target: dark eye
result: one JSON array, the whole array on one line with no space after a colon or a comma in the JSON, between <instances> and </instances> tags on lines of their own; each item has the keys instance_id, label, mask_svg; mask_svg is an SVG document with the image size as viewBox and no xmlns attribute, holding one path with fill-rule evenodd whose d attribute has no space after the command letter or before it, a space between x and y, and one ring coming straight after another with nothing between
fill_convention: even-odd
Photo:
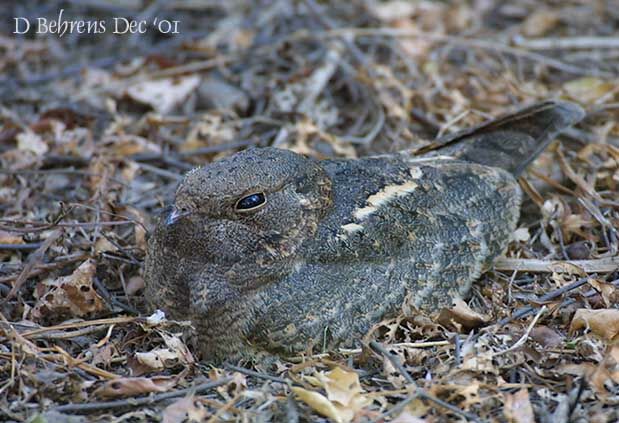
<instances>
[{"instance_id":1,"label":"dark eye","mask_svg":"<svg viewBox=\"0 0 619 423\"><path fill-rule=\"evenodd\" d=\"M239 211L248 211L253 210L265 204L266 204L266 198L264 193L256 193L249 195L242 198L237 202L235 208Z\"/></svg>"}]
</instances>

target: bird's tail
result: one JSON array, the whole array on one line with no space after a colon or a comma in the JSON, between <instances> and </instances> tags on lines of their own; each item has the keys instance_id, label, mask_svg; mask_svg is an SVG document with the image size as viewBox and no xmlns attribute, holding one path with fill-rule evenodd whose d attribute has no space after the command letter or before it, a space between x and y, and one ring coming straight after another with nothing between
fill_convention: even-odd
<instances>
[{"instance_id":1,"label":"bird's tail","mask_svg":"<svg viewBox=\"0 0 619 423\"><path fill-rule=\"evenodd\" d=\"M431 147L431 151L425 150L426 156L447 155L464 160L505 169L518 177L526 168L555 138L559 132L583 119L586 114L581 107L573 103L562 101L546 101L541 103L535 104L469 129L438 139Z\"/></svg>"}]
</instances>

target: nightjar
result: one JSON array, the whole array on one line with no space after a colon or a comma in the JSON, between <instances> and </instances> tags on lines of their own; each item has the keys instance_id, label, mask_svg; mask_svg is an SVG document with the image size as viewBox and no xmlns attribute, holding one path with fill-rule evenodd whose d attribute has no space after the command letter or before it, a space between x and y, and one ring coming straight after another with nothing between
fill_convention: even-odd
<instances>
[{"instance_id":1,"label":"nightjar","mask_svg":"<svg viewBox=\"0 0 619 423\"><path fill-rule=\"evenodd\" d=\"M150 237L145 269L147 302L176 319L192 319L204 359L217 362L251 356L258 351L287 354L313 346L351 346L382 318L398 313L405 301L422 310L437 311L468 292L473 282L492 265L493 259L504 251L517 224L522 194L516 179L562 129L583 119L584 111L573 103L548 101L441 139L420 155L404 152L352 160L319 160L276 148L251 148L189 172L179 186L171 210L159 218Z\"/></svg>"}]
</instances>

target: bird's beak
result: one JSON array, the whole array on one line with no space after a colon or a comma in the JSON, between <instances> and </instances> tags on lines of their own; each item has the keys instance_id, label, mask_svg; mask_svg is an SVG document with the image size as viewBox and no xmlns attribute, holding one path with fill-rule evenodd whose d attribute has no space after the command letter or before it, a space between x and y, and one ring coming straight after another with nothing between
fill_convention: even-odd
<instances>
[{"instance_id":1,"label":"bird's beak","mask_svg":"<svg viewBox=\"0 0 619 423\"><path fill-rule=\"evenodd\" d=\"M175 208L177 207L172 207L172 208L165 220L166 225L172 225L178 221L181 218L190 214L190 212L182 212Z\"/></svg>"}]
</instances>

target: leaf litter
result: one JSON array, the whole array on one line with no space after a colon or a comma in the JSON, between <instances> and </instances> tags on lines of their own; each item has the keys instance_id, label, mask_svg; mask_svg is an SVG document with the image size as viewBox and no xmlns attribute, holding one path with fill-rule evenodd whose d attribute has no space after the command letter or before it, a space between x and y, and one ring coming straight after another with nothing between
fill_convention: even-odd
<instances>
[{"instance_id":1,"label":"leaf litter","mask_svg":"<svg viewBox=\"0 0 619 423\"><path fill-rule=\"evenodd\" d=\"M89 20L153 13L182 21L184 33L174 38L152 31L139 37L92 36L23 38L1 36L0 148L0 417L7 421L228 421L426 422L464 420L512 422L617 421L619 397L618 297L619 156L618 97L617 25L612 2L455 2L344 2L286 1L258 3L128 2L97 1L68 5L66 13ZM405 305L400 315L377 324L355 349L313 350L296 357L282 357L267 365L251 363L211 369L196 357L190 322L175 322L144 308L142 266L151 218L168 204L184 171L250 146L277 146L321 158L359 156L425 147L436 135L456 131L525 103L553 97L579 102L588 112L585 121L561 135L520 182L526 197L519 226L504 256L476 283L472 297L435 316L426 316ZM62 7L58 0L2 10L4 27L26 9L33 17Z\"/></svg>"}]
</instances>

